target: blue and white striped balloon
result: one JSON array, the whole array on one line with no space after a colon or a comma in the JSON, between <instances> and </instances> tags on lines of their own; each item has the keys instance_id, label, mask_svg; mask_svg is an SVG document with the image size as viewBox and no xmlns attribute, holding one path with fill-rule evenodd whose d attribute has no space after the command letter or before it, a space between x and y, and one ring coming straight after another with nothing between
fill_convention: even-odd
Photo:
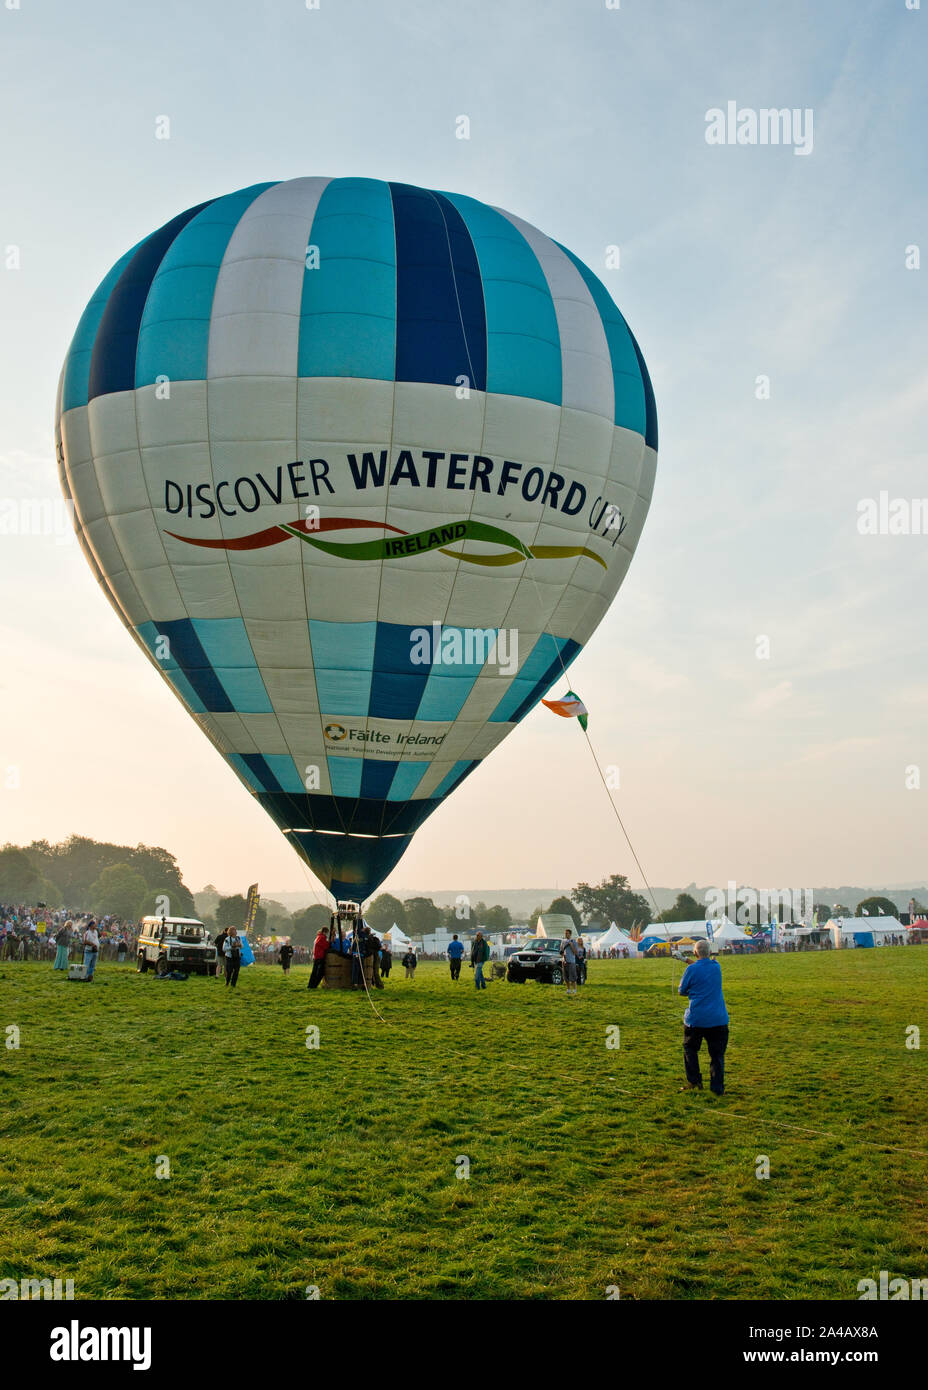
<instances>
[{"instance_id":1,"label":"blue and white striped balloon","mask_svg":"<svg viewBox=\"0 0 928 1390\"><path fill-rule=\"evenodd\" d=\"M468 197L368 179L302 178L253 186L187 210L132 248L107 274L82 315L62 372L56 420L60 473L86 557L120 617L203 729L308 864L336 896L368 897L394 867L420 824L519 722L571 663L604 615L628 568L648 510L656 467L657 416L646 366L625 320L596 276L570 252L519 218Z\"/></svg>"}]
</instances>

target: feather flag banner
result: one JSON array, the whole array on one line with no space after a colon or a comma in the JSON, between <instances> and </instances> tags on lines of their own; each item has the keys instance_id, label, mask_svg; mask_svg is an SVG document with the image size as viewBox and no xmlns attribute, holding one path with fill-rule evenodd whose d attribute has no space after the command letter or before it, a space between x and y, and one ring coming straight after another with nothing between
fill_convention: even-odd
<instances>
[{"instance_id":1,"label":"feather flag banner","mask_svg":"<svg viewBox=\"0 0 928 1390\"><path fill-rule=\"evenodd\" d=\"M561 717L570 718L576 717L585 732L588 725L588 711L580 698L573 691L568 691L565 696L555 700L542 699L541 703Z\"/></svg>"}]
</instances>

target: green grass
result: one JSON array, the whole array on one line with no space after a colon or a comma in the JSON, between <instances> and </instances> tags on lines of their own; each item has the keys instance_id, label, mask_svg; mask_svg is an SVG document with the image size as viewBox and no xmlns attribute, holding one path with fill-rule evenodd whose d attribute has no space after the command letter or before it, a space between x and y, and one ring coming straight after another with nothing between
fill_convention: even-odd
<instances>
[{"instance_id":1,"label":"green grass","mask_svg":"<svg viewBox=\"0 0 928 1390\"><path fill-rule=\"evenodd\" d=\"M304 1298L310 1284L325 1298L600 1298L615 1284L624 1298L848 1298L864 1276L928 1276L928 1078L925 1052L905 1048L906 1025L919 1024L928 1037L928 949L908 948L724 960L725 991L732 1019L727 1095L680 1094L682 1001L671 992L671 962L591 963L589 983L575 1002L554 986L493 984L478 996L468 969L454 986L444 965L423 963L411 985L397 971L376 1001L386 1022L376 1020L362 994L306 992L306 969L250 968L234 993L212 979L162 983L107 963L88 990L37 964L0 963L0 1026L19 1025L21 1048L0 1051L0 1277L73 1277L76 1298ZM621 1048L606 1050L607 1025L621 1027ZM318 1052L304 1046L309 1023L322 1030ZM760 1154L770 1158L770 1180L754 1176ZM154 1176L159 1154L170 1159L171 1178ZM470 1179L456 1178L457 1156L470 1158Z\"/></svg>"}]
</instances>

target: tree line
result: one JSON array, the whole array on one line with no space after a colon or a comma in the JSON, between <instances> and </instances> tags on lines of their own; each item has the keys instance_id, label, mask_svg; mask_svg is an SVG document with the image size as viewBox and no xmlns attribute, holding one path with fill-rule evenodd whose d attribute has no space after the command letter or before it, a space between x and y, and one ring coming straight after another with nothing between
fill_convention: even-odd
<instances>
[{"instance_id":1,"label":"tree line","mask_svg":"<svg viewBox=\"0 0 928 1390\"><path fill-rule=\"evenodd\" d=\"M53 908L63 905L76 910L88 910L100 915L107 913L129 921L164 910L168 916L195 916L194 897L184 883L175 857L161 847L143 845L123 846L74 835L54 845L42 839L25 846L5 845L0 851L0 901L10 903L47 904Z\"/></svg>"}]
</instances>

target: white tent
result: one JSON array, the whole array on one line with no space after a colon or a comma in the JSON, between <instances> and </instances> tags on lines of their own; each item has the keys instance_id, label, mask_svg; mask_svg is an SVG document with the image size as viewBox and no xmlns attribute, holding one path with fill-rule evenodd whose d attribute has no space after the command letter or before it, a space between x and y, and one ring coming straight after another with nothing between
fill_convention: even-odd
<instances>
[{"instance_id":1,"label":"white tent","mask_svg":"<svg viewBox=\"0 0 928 1390\"><path fill-rule=\"evenodd\" d=\"M876 915L846 918L834 918L829 920L825 927L833 934L835 948L853 948L859 946L879 946L889 944L893 936L906 940L906 928L894 917Z\"/></svg>"},{"instance_id":2,"label":"white tent","mask_svg":"<svg viewBox=\"0 0 928 1390\"><path fill-rule=\"evenodd\" d=\"M650 944L657 940L671 941L685 937L691 937L697 940L701 937L708 938L707 924L705 920L683 922L651 923L643 931L641 941L643 946L646 942Z\"/></svg>"},{"instance_id":3,"label":"white tent","mask_svg":"<svg viewBox=\"0 0 928 1390\"><path fill-rule=\"evenodd\" d=\"M727 942L751 939L726 917L717 919L680 922L650 923L643 933L640 944L641 949L645 951L656 941L675 941L687 937L697 940L707 938L712 953L717 953ZM734 935L725 935L730 932Z\"/></svg>"},{"instance_id":4,"label":"white tent","mask_svg":"<svg viewBox=\"0 0 928 1390\"><path fill-rule=\"evenodd\" d=\"M541 937L546 937L564 939L567 929L570 929L572 935L577 936L577 929L573 918L568 914L557 914L545 913L539 920L536 934Z\"/></svg>"},{"instance_id":5,"label":"white tent","mask_svg":"<svg viewBox=\"0 0 928 1390\"><path fill-rule=\"evenodd\" d=\"M714 930L710 946L714 947L739 942L751 943L752 938L737 925L725 918Z\"/></svg>"},{"instance_id":6,"label":"white tent","mask_svg":"<svg viewBox=\"0 0 928 1390\"><path fill-rule=\"evenodd\" d=\"M613 922L605 933L595 940L594 947L598 950L608 950L613 947L628 949L630 957L638 954L638 944L627 933L622 930Z\"/></svg>"},{"instance_id":7,"label":"white tent","mask_svg":"<svg viewBox=\"0 0 928 1390\"><path fill-rule=\"evenodd\" d=\"M410 945L410 938L394 923L390 930L383 935L383 939L389 941L393 949Z\"/></svg>"}]
</instances>

